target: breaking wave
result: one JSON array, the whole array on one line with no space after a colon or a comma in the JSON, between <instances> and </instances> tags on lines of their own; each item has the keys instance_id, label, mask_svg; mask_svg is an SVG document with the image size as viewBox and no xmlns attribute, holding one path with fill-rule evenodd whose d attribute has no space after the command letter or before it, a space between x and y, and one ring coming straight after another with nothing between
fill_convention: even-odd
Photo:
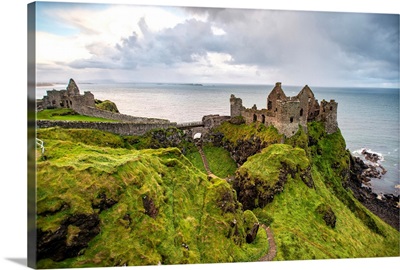
<instances>
[{"instance_id":1,"label":"breaking wave","mask_svg":"<svg viewBox=\"0 0 400 270\"><path fill-rule=\"evenodd\" d=\"M361 149L356 150L352 152L354 156L363 157L365 160L367 155L367 154L376 157L378 163L385 161L384 156L382 153L377 152L373 151L370 149L365 148L361 148ZM397 150L396 148L395 152Z\"/></svg>"}]
</instances>

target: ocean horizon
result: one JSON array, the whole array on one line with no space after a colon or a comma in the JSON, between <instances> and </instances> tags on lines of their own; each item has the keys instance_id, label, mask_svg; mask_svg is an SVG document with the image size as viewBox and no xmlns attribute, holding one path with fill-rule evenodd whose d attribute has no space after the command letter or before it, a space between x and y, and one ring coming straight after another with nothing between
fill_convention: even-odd
<instances>
[{"instance_id":1,"label":"ocean horizon","mask_svg":"<svg viewBox=\"0 0 400 270\"><path fill-rule=\"evenodd\" d=\"M78 83L81 93L85 91L91 91L97 99L114 101L121 113L135 116L167 119L179 123L201 121L203 116L213 114L230 115L230 95L233 94L243 100L243 105L248 108L255 104L259 109L266 108L266 98L275 85L203 83L83 83ZM381 164L388 172L380 179L373 179L370 183L374 193L379 193L400 195L399 184L399 88L332 87L315 87L309 85L318 101L334 99L338 104L338 125L345 139L347 148L351 151L354 156L361 156L361 149L367 149L382 156ZM54 89L59 90L66 88L66 84L44 84L36 87L36 98L41 98L46 95L46 91ZM297 95L304 86L286 86L283 83L282 88L288 97Z\"/></svg>"}]
</instances>

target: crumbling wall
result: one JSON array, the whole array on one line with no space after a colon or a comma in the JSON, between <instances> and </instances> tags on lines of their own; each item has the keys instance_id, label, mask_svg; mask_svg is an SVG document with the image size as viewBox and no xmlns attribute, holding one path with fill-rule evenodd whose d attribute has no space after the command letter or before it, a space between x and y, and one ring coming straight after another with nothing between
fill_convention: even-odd
<instances>
[{"instance_id":1,"label":"crumbling wall","mask_svg":"<svg viewBox=\"0 0 400 270\"><path fill-rule=\"evenodd\" d=\"M231 117L236 117L241 115L241 110L242 112L245 108L242 104L242 100L241 98L237 98L232 94L230 98L230 112Z\"/></svg>"},{"instance_id":2,"label":"crumbling wall","mask_svg":"<svg viewBox=\"0 0 400 270\"><path fill-rule=\"evenodd\" d=\"M288 137L293 136L298 130L300 126L307 131L307 122L316 120L324 122L327 133L331 133L336 132L338 128L337 119L337 104L333 99L329 102L323 101L319 104L312 91L307 85L301 90L297 96L291 97L287 97L281 87L281 83L278 81L268 96L267 101L267 109L263 109L259 110L255 105L251 108L244 108L242 105L242 100L232 95L230 100L231 106L231 117L242 116L247 124L256 122L260 122L266 125L272 125L276 127L278 131Z\"/></svg>"},{"instance_id":3,"label":"crumbling wall","mask_svg":"<svg viewBox=\"0 0 400 270\"><path fill-rule=\"evenodd\" d=\"M146 123L169 123L170 121L165 119L149 118L132 116L98 109L94 107L83 106L76 109L75 111L80 114L93 117L97 117L114 120L124 122Z\"/></svg>"},{"instance_id":4,"label":"crumbling wall","mask_svg":"<svg viewBox=\"0 0 400 270\"><path fill-rule=\"evenodd\" d=\"M337 117L337 113L338 103L334 101L336 100L331 100L328 102L324 100L322 100L320 106L320 111L317 120L320 121L324 122L325 126L325 129L328 134L331 134L337 131L338 129Z\"/></svg>"}]
</instances>

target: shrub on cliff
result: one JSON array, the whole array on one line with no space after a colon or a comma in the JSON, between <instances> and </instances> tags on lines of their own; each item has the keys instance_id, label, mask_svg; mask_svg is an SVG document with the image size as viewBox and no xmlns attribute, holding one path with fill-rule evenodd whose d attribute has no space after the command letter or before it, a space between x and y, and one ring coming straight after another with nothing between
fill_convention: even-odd
<instances>
[{"instance_id":1,"label":"shrub on cliff","mask_svg":"<svg viewBox=\"0 0 400 270\"><path fill-rule=\"evenodd\" d=\"M119 113L119 111L115 103L109 100L105 100L103 101L96 99L95 101L95 105L97 109L105 110L108 111L116 113Z\"/></svg>"}]
</instances>

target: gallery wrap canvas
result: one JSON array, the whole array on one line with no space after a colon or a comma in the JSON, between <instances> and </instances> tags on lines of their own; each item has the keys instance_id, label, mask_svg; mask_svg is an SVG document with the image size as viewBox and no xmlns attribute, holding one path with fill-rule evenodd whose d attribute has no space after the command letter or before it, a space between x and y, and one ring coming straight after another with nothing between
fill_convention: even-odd
<instances>
[{"instance_id":1,"label":"gallery wrap canvas","mask_svg":"<svg viewBox=\"0 0 400 270\"><path fill-rule=\"evenodd\" d=\"M259 9L53 2L39 2L28 4L28 266L39 269L134 266L229 264L259 262L270 268L271 262L337 259L399 257L399 221L399 14L393 14L277 10Z\"/></svg>"}]
</instances>

